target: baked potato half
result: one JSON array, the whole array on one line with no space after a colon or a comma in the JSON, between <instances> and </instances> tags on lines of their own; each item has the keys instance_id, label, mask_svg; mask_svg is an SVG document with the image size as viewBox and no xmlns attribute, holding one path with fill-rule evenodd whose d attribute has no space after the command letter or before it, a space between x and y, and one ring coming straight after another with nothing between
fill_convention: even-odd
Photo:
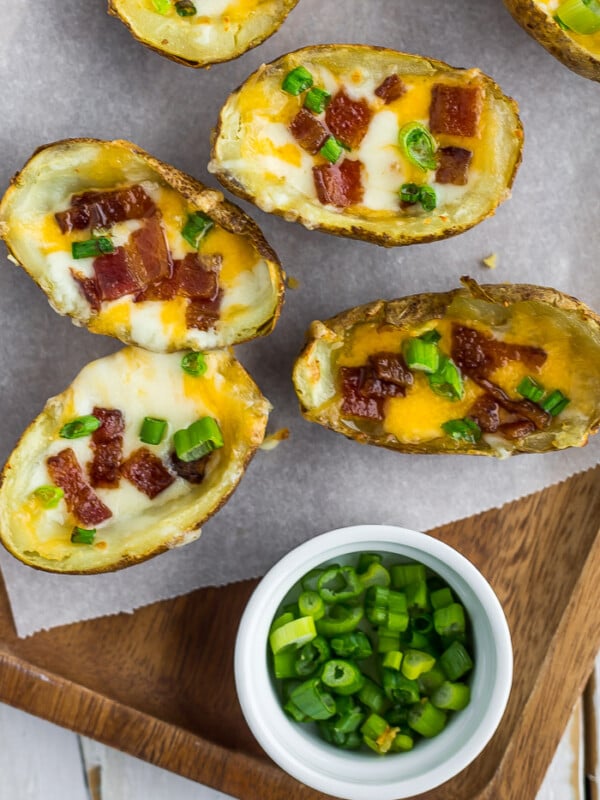
<instances>
[{"instance_id":1,"label":"baked potato half","mask_svg":"<svg viewBox=\"0 0 600 800\"><path fill-rule=\"evenodd\" d=\"M225 102L214 133L210 169L224 186L263 209L314 229L388 246L412 244L446 238L466 230L492 214L500 203L508 197L521 157L523 134L517 106L492 80L477 69L455 69L442 62L385 49L361 45L320 45L297 50L259 68Z\"/></svg>"},{"instance_id":2,"label":"baked potato half","mask_svg":"<svg viewBox=\"0 0 600 800\"><path fill-rule=\"evenodd\" d=\"M600 317L576 299L549 288L530 285L478 285L468 278L465 287L447 293L415 295L392 301L379 301L352 309L326 321L312 322L307 344L294 365L293 380L304 417L365 444L374 444L407 453L449 453L505 457L518 453L541 453L584 444L600 425Z\"/></svg>"},{"instance_id":3,"label":"baked potato half","mask_svg":"<svg viewBox=\"0 0 600 800\"><path fill-rule=\"evenodd\" d=\"M202 67L236 58L261 43L276 32L299 0L109 0L109 13L122 21L138 41L173 61L192 67Z\"/></svg>"},{"instance_id":4,"label":"baked potato half","mask_svg":"<svg viewBox=\"0 0 600 800\"><path fill-rule=\"evenodd\" d=\"M600 81L600 2L595 0L539 0L504 0L506 6L517 22L548 51L565 65L580 75L593 80Z\"/></svg>"},{"instance_id":5,"label":"baked potato half","mask_svg":"<svg viewBox=\"0 0 600 800\"><path fill-rule=\"evenodd\" d=\"M200 526L227 501L264 436L270 404L230 352L158 354L131 347L88 364L63 393L51 399L23 435L4 468L0 497L0 538L5 547L22 562L45 571L61 573L92 573L120 569L196 539L200 534Z\"/></svg>"},{"instance_id":6,"label":"baked potato half","mask_svg":"<svg viewBox=\"0 0 600 800\"><path fill-rule=\"evenodd\" d=\"M241 210L184 173L156 159L129 142L72 138L39 148L12 181L0 204L0 236L4 239L15 263L21 265L44 291L55 310L95 333L106 334L157 352L224 347L270 333L279 315L285 289L278 259L252 220Z\"/></svg>"}]
</instances>

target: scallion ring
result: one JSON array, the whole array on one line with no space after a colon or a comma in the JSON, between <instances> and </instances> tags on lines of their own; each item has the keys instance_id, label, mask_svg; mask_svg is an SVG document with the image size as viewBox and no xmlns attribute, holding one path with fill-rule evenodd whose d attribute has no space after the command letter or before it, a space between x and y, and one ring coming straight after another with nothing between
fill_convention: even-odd
<instances>
[{"instance_id":1,"label":"scallion ring","mask_svg":"<svg viewBox=\"0 0 600 800\"><path fill-rule=\"evenodd\" d=\"M85 415L69 422L63 425L59 432L61 438L71 439L80 438L90 435L100 427L101 423L100 419L92 415Z\"/></svg>"},{"instance_id":2,"label":"scallion ring","mask_svg":"<svg viewBox=\"0 0 600 800\"><path fill-rule=\"evenodd\" d=\"M403 126L399 134L399 143L402 150L409 162L424 171L437 169L437 161L435 157L436 146L435 141L427 128L420 123L416 122L412 122Z\"/></svg>"}]
</instances>

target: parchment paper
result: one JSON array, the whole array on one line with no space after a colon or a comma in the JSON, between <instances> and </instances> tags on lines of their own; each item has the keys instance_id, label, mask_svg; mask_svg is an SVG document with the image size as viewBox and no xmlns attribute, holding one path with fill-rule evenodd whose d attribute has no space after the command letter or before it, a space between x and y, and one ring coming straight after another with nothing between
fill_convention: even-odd
<instances>
[{"instance_id":1,"label":"parchment paper","mask_svg":"<svg viewBox=\"0 0 600 800\"><path fill-rule=\"evenodd\" d=\"M463 273L481 280L547 284L577 296L600 311L598 271L600 174L600 85L575 76L544 51L515 24L498 0L301 0L281 30L264 45L232 63L199 72L172 63L136 43L120 22L106 15L106 0L44 0L35 4L3 0L0 33L0 184L3 188L39 144L71 136L130 139L157 156L216 186L206 171L210 133L225 97L261 63L303 45L324 42L365 42L433 56L458 66L479 66L520 102L526 134L525 158L510 201L493 218L461 236L443 242L390 250L307 231L241 203L255 217L300 288L289 292L280 323L271 337L238 348L238 355L275 406L269 429L288 427L292 436L274 451L258 453L233 498L206 526L200 541L119 573L85 577L53 576L26 568L3 551L0 560L19 636L76 620L122 611L194 589L260 575L295 544L333 527L363 522L393 523L424 530L504 503L561 480L600 461L600 435L584 449L498 461L478 458L407 456L361 446L301 419L290 379L291 367L310 321L377 298L454 288ZM87 333L52 311L39 288L0 255L1 370L0 459L6 459L21 432L51 396L63 390L86 362L121 347L117 341ZM482 257L498 252L498 268L491 272L481 265Z\"/></svg>"}]
</instances>

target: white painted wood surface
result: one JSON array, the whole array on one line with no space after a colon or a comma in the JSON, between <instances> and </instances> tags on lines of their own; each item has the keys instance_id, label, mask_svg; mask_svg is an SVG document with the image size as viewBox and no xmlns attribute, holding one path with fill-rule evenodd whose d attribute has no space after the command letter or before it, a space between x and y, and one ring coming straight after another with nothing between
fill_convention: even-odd
<instances>
[{"instance_id":1,"label":"white painted wood surface","mask_svg":"<svg viewBox=\"0 0 600 800\"><path fill-rule=\"evenodd\" d=\"M166 800L231 800L228 796L60 728L28 714L0 704L0 800ZM579 701L576 707L537 798L522 797L518 800L585 800L584 723L583 703ZM600 681L600 659L596 667L596 675ZM593 724L598 726L598 715Z\"/></svg>"}]
</instances>

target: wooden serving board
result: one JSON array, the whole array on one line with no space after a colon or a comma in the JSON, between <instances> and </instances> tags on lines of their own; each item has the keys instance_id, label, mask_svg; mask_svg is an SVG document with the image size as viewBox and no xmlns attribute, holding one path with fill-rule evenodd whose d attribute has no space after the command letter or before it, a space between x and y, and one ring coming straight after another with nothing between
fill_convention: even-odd
<instances>
[{"instance_id":1,"label":"wooden serving board","mask_svg":"<svg viewBox=\"0 0 600 800\"><path fill-rule=\"evenodd\" d=\"M200 590L184 597L157 603L139 611L66 626L19 640L14 632L6 592L0 583L0 700L33 713L244 800L314 800L324 797L287 776L266 757L246 727L236 697L233 678L233 649L238 620L256 581L248 581L221 588ZM434 535L459 549L477 565L493 585L505 609L512 633L515 656L514 684L507 711L494 738L471 766L445 785L419 797L426 800L533 800L574 705L584 686L600 644L600 605L596 596L600 580L600 467L528 498L433 531Z\"/></svg>"}]
</instances>

